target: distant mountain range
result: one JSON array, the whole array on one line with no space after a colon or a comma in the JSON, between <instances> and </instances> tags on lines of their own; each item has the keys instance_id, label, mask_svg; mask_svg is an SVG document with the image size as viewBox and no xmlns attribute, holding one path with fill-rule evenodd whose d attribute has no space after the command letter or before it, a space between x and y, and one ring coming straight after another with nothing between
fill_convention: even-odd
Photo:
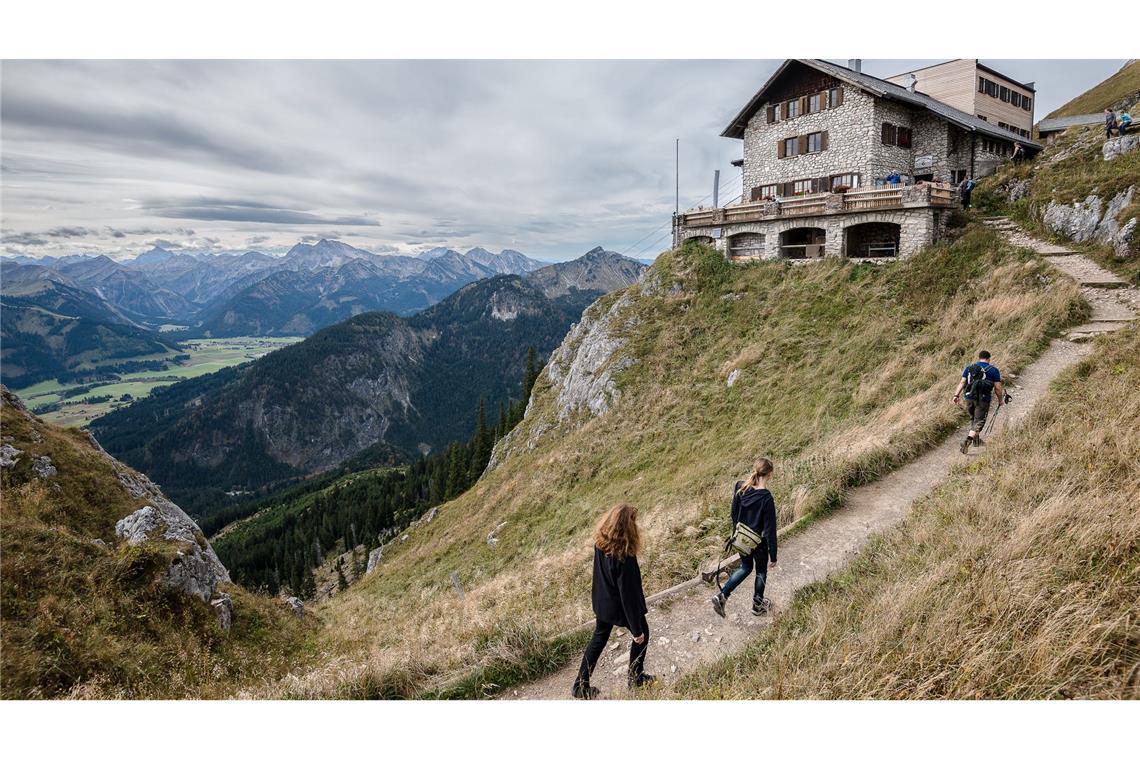
<instances>
[{"instance_id":1,"label":"distant mountain range","mask_svg":"<svg viewBox=\"0 0 1140 760\"><path fill-rule=\"evenodd\" d=\"M601 294L634 283L644 268L639 262L597 248L576 260L540 268L523 275L498 275L466 285L434 306L408 318L377 311L358 315L242 367L177 383L92 423L92 430L108 450L148 474L201 515L205 504L223 505L222 490L250 490L332 468L370 447L386 444L409 453L435 449L469 434L478 400L484 398L493 414L521 376L526 353L532 345L543 358L556 347L587 305ZM428 262L482 267L477 258L445 251L420 257Z\"/></svg>"},{"instance_id":2,"label":"distant mountain range","mask_svg":"<svg viewBox=\"0 0 1140 760\"><path fill-rule=\"evenodd\" d=\"M181 338L305 335L369 310L409 315L433 305L466 284L500 274L527 274L545 265L512 249L495 254L478 247L461 254L451 249L435 249L419 256L380 255L331 239L311 244L297 244L283 257L254 252L197 256L156 247L130 260L116 261L106 256L20 257L0 259L0 303L5 307L4 341L0 379L17 389L80 366L68 357L83 355L86 363L164 353ZM164 324L184 328L161 336L155 330ZM84 351L73 352L77 339Z\"/></svg>"}]
</instances>

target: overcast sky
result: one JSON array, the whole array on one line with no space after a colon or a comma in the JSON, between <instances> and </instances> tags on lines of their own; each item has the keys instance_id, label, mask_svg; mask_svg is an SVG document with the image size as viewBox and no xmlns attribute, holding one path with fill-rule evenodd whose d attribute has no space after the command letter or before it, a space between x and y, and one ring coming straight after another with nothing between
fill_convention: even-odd
<instances>
[{"instance_id":1,"label":"overcast sky","mask_svg":"<svg viewBox=\"0 0 1140 760\"><path fill-rule=\"evenodd\" d=\"M724 202L740 192L738 172L729 163L741 155L741 142L717 136L780 62L758 61L317 61L5 61L0 76L0 164L3 246L6 254L53 255L82 252L134 255L156 244L180 249L284 251L297 242L332 237L373 251L414 252L430 246L513 248L543 259L570 259L597 245L640 257L653 257L664 247L674 200L673 138L681 138L681 204L695 205L711 193L713 170L721 169ZM1037 82L1037 119L1119 69L1123 60L984 61L1015 79ZM882 77L935 62L921 60L866 60L863 70Z\"/></svg>"}]
</instances>

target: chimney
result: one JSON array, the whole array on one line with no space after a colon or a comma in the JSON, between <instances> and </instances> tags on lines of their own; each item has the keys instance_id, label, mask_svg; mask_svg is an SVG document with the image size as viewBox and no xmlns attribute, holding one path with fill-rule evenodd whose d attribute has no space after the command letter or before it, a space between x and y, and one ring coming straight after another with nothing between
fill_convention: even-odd
<instances>
[{"instance_id":1,"label":"chimney","mask_svg":"<svg viewBox=\"0 0 1140 760\"><path fill-rule=\"evenodd\" d=\"M856 72L861 73L861 69L862 59L848 59L848 68Z\"/></svg>"},{"instance_id":2,"label":"chimney","mask_svg":"<svg viewBox=\"0 0 1140 760\"><path fill-rule=\"evenodd\" d=\"M913 93L916 90L917 78L915 74L911 73L906 87L908 91Z\"/></svg>"}]
</instances>

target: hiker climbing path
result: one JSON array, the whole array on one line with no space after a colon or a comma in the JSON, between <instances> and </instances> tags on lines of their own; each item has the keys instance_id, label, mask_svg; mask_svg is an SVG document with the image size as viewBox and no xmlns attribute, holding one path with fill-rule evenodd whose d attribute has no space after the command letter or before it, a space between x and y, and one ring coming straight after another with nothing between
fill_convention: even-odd
<instances>
[{"instance_id":1,"label":"hiker climbing path","mask_svg":"<svg viewBox=\"0 0 1140 760\"><path fill-rule=\"evenodd\" d=\"M844 567L872 536L901 522L913 504L947 476L952 465L964 459L957 449L966 429L965 424L935 448L878 481L849 491L845 506L780 542L779 567L769 571L767 592L775 611L759 619L751 614L752 578L745 581L727 602L727 618L717 617L708 603L716 587L699 582L687 584L665 599L650 599L648 618L651 635L645 670L668 683L707 662L740 649L789 604L795 591ZM1044 395L1055 376L1091 352L1090 337L1120 328L1140 314L1140 293L1084 256L1028 237L1011 221L1001 219L988 221L1016 244L1033 248L1078 282L1092 307L1092 320L1051 343L1050 347L1017 377L1010 376L1010 391L1016 399L1000 416L991 437L1024 417ZM625 686L629 647L629 633L616 629L590 681L607 698L621 698L629 693ZM501 696L508 699L567 699L580 662L577 658L550 676L509 690Z\"/></svg>"}]
</instances>

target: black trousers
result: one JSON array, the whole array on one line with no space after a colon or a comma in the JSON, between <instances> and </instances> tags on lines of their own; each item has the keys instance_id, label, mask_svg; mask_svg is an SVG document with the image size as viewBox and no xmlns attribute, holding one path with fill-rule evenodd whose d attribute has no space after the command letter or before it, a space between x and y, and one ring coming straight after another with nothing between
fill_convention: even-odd
<instances>
[{"instance_id":1,"label":"black trousers","mask_svg":"<svg viewBox=\"0 0 1140 760\"><path fill-rule=\"evenodd\" d=\"M578 684L589 685L591 676L605 648L613 628L612 624L597 620L594 633L587 646L576 681ZM628 676L631 681L636 679L644 672L644 661L649 642L650 635L647 623L643 615L641 622L645 635L644 641L640 644L631 640L629 667Z\"/></svg>"}]
</instances>

